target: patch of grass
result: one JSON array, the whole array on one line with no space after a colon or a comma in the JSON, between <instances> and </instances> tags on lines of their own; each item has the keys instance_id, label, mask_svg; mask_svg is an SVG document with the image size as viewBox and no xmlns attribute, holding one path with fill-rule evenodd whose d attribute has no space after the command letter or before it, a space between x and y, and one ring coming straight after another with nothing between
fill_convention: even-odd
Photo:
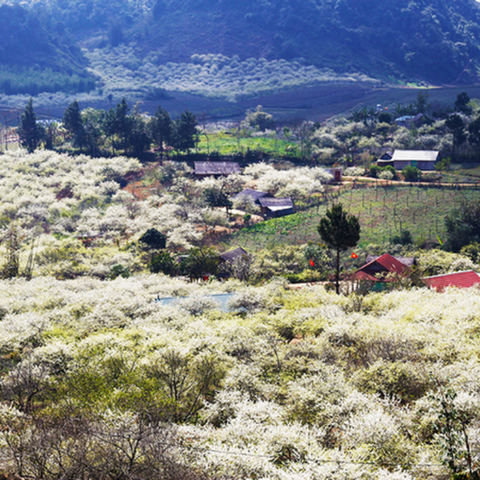
<instances>
[{"instance_id":1,"label":"patch of grass","mask_svg":"<svg viewBox=\"0 0 480 480\"><path fill-rule=\"evenodd\" d=\"M436 188L424 188L412 186L391 186L386 188L372 188L350 189L325 197L322 204L286 217L270 220L241 230L223 239L224 247L229 248L240 246L252 252L268 247L285 244L302 244L311 241L316 242L320 241L317 229L320 219L335 201L342 203L350 213L359 217L361 226L360 247L373 243L378 244L389 240L403 230L409 230L415 240L422 239L437 242L437 236L443 240L446 236L444 218L450 210L468 200L478 199L479 191L474 189Z\"/></svg>"},{"instance_id":2,"label":"patch of grass","mask_svg":"<svg viewBox=\"0 0 480 480\"><path fill-rule=\"evenodd\" d=\"M292 142L271 137L258 137L238 138L229 133L222 132L220 133L208 134L208 140L204 134L200 135L200 141L198 145L198 149L199 153L206 154L215 151L222 155L232 155L236 153L244 153L249 149L264 152L274 157L279 156L286 157L290 156L294 157L299 155L299 146Z\"/></svg>"}]
</instances>

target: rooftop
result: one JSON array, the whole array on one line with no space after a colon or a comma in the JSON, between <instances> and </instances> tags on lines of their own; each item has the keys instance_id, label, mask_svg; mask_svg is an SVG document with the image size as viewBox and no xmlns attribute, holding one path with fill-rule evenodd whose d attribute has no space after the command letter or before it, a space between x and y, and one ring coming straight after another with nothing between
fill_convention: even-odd
<instances>
[{"instance_id":1,"label":"rooftop","mask_svg":"<svg viewBox=\"0 0 480 480\"><path fill-rule=\"evenodd\" d=\"M448 287L469 288L480 283L480 276L472 270L464 271L445 274L422 278L428 287L436 289L437 291L441 291Z\"/></svg>"},{"instance_id":2,"label":"rooftop","mask_svg":"<svg viewBox=\"0 0 480 480\"><path fill-rule=\"evenodd\" d=\"M236 162L194 162L195 172L196 175L222 175L239 174L241 171L239 164Z\"/></svg>"},{"instance_id":3,"label":"rooftop","mask_svg":"<svg viewBox=\"0 0 480 480\"><path fill-rule=\"evenodd\" d=\"M437 160L439 153L438 151L426 150L395 150L392 157L393 161L423 161L421 162L430 161L434 162Z\"/></svg>"}]
</instances>

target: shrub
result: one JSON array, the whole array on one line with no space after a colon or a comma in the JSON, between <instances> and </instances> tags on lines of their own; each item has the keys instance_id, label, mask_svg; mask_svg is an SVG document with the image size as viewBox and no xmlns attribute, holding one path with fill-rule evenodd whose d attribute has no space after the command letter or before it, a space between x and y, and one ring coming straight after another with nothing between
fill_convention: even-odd
<instances>
[{"instance_id":1,"label":"shrub","mask_svg":"<svg viewBox=\"0 0 480 480\"><path fill-rule=\"evenodd\" d=\"M411 165L407 165L403 170L402 168L402 174L405 181L409 181L411 182L420 180L422 176L422 173L420 169Z\"/></svg>"},{"instance_id":2,"label":"shrub","mask_svg":"<svg viewBox=\"0 0 480 480\"><path fill-rule=\"evenodd\" d=\"M166 247L166 235L160 232L154 228L150 228L140 237L139 241L144 244L147 249L151 250L155 250L162 249Z\"/></svg>"},{"instance_id":3,"label":"shrub","mask_svg":"<svg viewBox=\"0 0 480 480\"><path fill-rule=\"evenodd\" d=\"M152 273L163 273L167 275L172 275L176 272L177 263L174 257L167 251L163 251L156 254L153 254L148 264L149 271Z\"/></svg>"},{"instance_id":4,"label":"shrub","mask_svg":"<svg viewBox=\"0 0 480 480\"><path fill-rule=\"evenodd\" d=\"M420 375L414 364L410 363L399 362L387 363L382 360L379 360L367 369L360 371L355 378L355 383L360 389L366 393L375 393L387 398L393 396L397 397L403 402L410 402L423 396L429 387L427 380Z\"/></svg>"},{"instance_id":5,"label":"shrub","mask_svg":"<svg viewBox=\"0 0 480 480\"><path fill-rule=\"evenodd\" d=\"M112 280L120 276L123 278L129 278L131 274L128 268L120 264L116 264L111 267L109 273L107 277L108 279Z\"/></svg>"}]
</instances>

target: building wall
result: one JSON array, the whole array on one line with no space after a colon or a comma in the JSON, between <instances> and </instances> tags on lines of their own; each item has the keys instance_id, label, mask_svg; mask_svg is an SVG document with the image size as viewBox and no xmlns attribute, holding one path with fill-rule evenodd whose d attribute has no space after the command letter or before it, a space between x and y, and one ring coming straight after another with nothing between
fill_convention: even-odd
<instances>
[{"instance_id":1,"label":"building wall","mask_svg":"<svg viewBox=\"0 0 480 480\"><path fill-rule=\"evenodd\" d=\"M411 161L404 161L396 160L394 163L394 168L397 170L401 170L407 166L412 165L418 168L423 171L433 171L434 169L434 162Z\"/></svg>"}]
</instances>

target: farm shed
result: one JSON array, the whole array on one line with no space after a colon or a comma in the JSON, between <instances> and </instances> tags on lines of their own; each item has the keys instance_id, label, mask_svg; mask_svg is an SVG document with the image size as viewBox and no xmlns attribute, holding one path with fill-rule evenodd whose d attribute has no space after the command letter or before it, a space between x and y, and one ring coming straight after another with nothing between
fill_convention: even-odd
<instances>
[{"instance_id":1,"label":"farm shed","mask_svg":"<svg viewBox=\"0 0 480 480\"><path fill-rule=\"evenodd\" d=\"M393 165L396 170L401 170L409 165L416 167L421 170L430 171L434 171L434 165L438 158L439 152L431 150L395 150L392 157Z\"/></svg>"},{"instance_id":2,"label":"farm shed","mask_svg":"<svg viewBox=\"0 0 480 480\"><path fill-rule=\"evenodd\" d=\"M237 174L241 173L240 165L236 162L194 162L195 174L196 178L200 179L212 176L214 177L227 176L233 174Z\"/></svg>"},{"instance_id":3,"label":"farm shed","mask_svg":"<svg viewBox=\"0 0 480 480\"><path fill-rule=\"evenodd\" d=\"M332 168L326 169L328 173L332 175L332 182L337 183L343 182L342 181L343 169L340 167L336 167Z\"/></svg>"},{"instance_id":4,"label":"farm shed","mask_svg":"<svg viewBox=\"0 0 480 480\"><path fill-rule=\"evenodd\" d=\"M359 281L369 281L374 283L374 290L381 290L387 281L388 282L395 281L395 276L406 276L410 272L411 268L408 264L410 260L406 263L405 263L387 253L385 253L378 257L367 257L367 263L360 268L353 274L352 279ZM369 262L369 258L373 258Z\"/></svg>"},{"instance_id":5,"label":"farm shed","mask_svg":"<svg viewBox=\"0 0 480 480\"><path fill-rule=\"evenodd\" d=\"M441 292L448 287L465 288L469 288L474 286L480 284L480 276L472 270L468 271L464 271L427 277L422 279L427 286L440 292Z\"/></svg>"},{"instance_id":6,"label":"farm shed","mask_svg":"<svg viewBox=\"0 0 480 480\"><path fill-rule=\"evenodd\" d=\"M294 213L294 205L292 199L289 197L281 198L267 197L263 197L259 199L259 204L261 208L261 212L264 217L279 217L289 215Z\"/></svg>"}]
</instances>

